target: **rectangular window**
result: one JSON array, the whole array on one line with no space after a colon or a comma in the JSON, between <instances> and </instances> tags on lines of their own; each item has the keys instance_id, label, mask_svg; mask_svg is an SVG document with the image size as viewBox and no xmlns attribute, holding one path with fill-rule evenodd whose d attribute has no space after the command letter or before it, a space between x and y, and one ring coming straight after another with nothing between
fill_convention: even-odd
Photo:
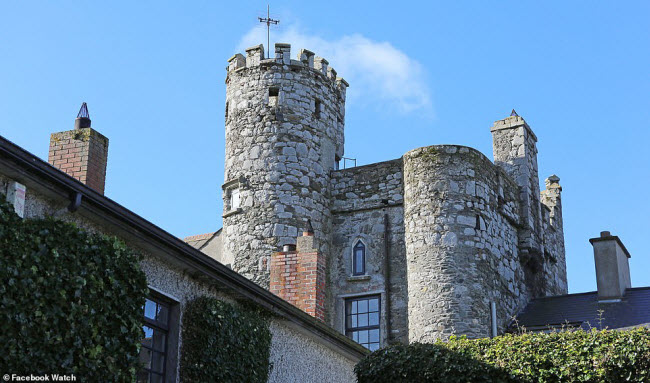
<instances>
[{"instance_id":1,"label":"rectangular window","mask_svg":"<svg viewBox=\"0 0 650 383\"><path fill-rule=\"evenodd\" d=\"M144 315L143 333L144 334L139 355L141 366L137 379L138 382L165 382L166 365L167 357L167 339L169 334L170 308L169 304L148 296L143 307Z\"/></svg>"},{"instance_id":2,"label":"rectangular window","mask_svg":"<svg viewBox=\"0 0 650 383\"><path fill-rule=\"evenodd\" d=\"M347 336L372 351L377 350L380 346L380 296L370 296L366 297L352 298L346 300L345 307L346 336Z\"/></svg>"},{"instance_id":3,"label":"rectangular window","mask_svg":"<svg viewBox=\"0 0 650 383\"><path fill-rule=\"evenodd\" d=\"M234 189L231 191L230 210L234 210L240 207L240 190L238 189Z\"/></svg>"},{"instance_id":4,"label":"rectangular window","mask_svg":"<svg viewBox=\"0 0 650 383\"><path fill-rule=\"evenodd\" d=\"M269 90L269 106L274 107L278 106L279 91L279 87L270 87Z\"/></svg>"}]
</instances>

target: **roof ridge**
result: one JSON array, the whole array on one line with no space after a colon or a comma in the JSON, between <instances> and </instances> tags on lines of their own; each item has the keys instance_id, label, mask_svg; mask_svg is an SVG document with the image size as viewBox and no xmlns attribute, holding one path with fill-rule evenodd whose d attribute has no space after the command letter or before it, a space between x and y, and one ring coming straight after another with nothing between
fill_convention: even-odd
<instances>
[{"instance_id":1,"label":"roof ridge","mask_svg":"<svg viewBox=\"0 0 650 383\"><path fill-rule=\"evenodd\" d=\"M208 238L215 234L217 232L209 232L211 233L207 233L190 236L183 238L183 241L187 242L190 241L195 241Z\"/></svg>"}]
</instances>

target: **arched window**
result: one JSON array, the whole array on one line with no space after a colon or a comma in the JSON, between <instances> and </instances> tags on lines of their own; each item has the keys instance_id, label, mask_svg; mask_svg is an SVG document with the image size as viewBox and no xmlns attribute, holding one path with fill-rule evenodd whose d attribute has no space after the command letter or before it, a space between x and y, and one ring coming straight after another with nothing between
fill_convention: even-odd
<instances>
[{"instance_id":1,"label":"arched window","mask_svg":"<svg viewBox=\"0 0 650 383\"><path fill-rule=\"evenodd\" d=\"M362 241L358 240L355 245L353 249L352 264L353 262L353 275L362 275L366 274L366 269L365 265L366 259L366 248Z\"/></svg>"}]
</instances>

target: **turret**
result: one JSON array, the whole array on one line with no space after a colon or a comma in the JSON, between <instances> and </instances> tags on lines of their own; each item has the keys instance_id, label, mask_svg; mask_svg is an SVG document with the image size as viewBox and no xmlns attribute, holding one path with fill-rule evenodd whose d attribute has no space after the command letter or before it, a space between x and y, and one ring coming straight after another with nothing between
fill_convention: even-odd
<instances>
[{"instance_id":1,"label":"turret","mask_svg":"<svg viewBox=\"0 0 650 383\"><path fill-rule=\"evenodd\" d=\"M265 287L269 287L269 262L271 254L280 250L283 245L296 243L296 236L307 228L307 221L311 220L318 249L327 255L331 222L329 210L329 173L343 154L344 107L347 83L336 75L325 60L304 49L299 52L295 61L290 58L290 44L275 44L275 58L264 58L264 47L260 45L248 48L246 57L240 54L231 57L227 68L226 123L226 149L223 226L224 240L224 263L231 263L236 271Z\"/></svg>"},{"instance_id":2,"label":"turret","mask_svg":"<svg viewBox=\"0 0 650 383\"><path fill-rule=\"evenodd\" d=\"M520 211L522 228L519 237L519 245L521 250L532 254L542 254L541 223L540 196L537 157L536 136L524 119L513 110L510 116L502 120L496 121L492 127L494 161L495 165L502 167L506 172L520 187Z\"/></svg>"}]
</instances>

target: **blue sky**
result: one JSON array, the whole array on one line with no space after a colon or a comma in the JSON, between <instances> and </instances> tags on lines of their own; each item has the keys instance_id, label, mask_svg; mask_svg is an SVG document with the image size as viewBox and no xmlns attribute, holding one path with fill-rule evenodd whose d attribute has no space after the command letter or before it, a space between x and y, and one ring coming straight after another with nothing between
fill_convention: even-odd
<instances>
[{"instance_id":1,"label":"blue sky","mask_svg":"<svg viewBox=\"0 0 650 383\"><path fill-rule=\"evenodd\" d=\"M650 2L545 1L453 2L324 2L286 1L271 3L272 16L282 21L271 33L271 42L292 42L293 56L302 46L324 57L350 83L346 120L346 155L364 164L396 158L412 148L435 144L460 144L477 148L492 159L490 128L492 121L506 117L514 107L538 135L540 181L554 173L561 177L570 293L595 290L593 255L588 239L607 229L621 237L631 254L632 286L650 286L649 215L650 164L648 143L650 136ZM266 12L266 2L169 1L58 2L0 0L0 134L46 160L50 133L71 129L81 102L87 101L94 128L110 138L106 195L179 237L213 231L221 226L221 187L223 181L225 80L227 59L250 44L265 42L265 32L256 19Z\"/></svg>"}]
</instances>

